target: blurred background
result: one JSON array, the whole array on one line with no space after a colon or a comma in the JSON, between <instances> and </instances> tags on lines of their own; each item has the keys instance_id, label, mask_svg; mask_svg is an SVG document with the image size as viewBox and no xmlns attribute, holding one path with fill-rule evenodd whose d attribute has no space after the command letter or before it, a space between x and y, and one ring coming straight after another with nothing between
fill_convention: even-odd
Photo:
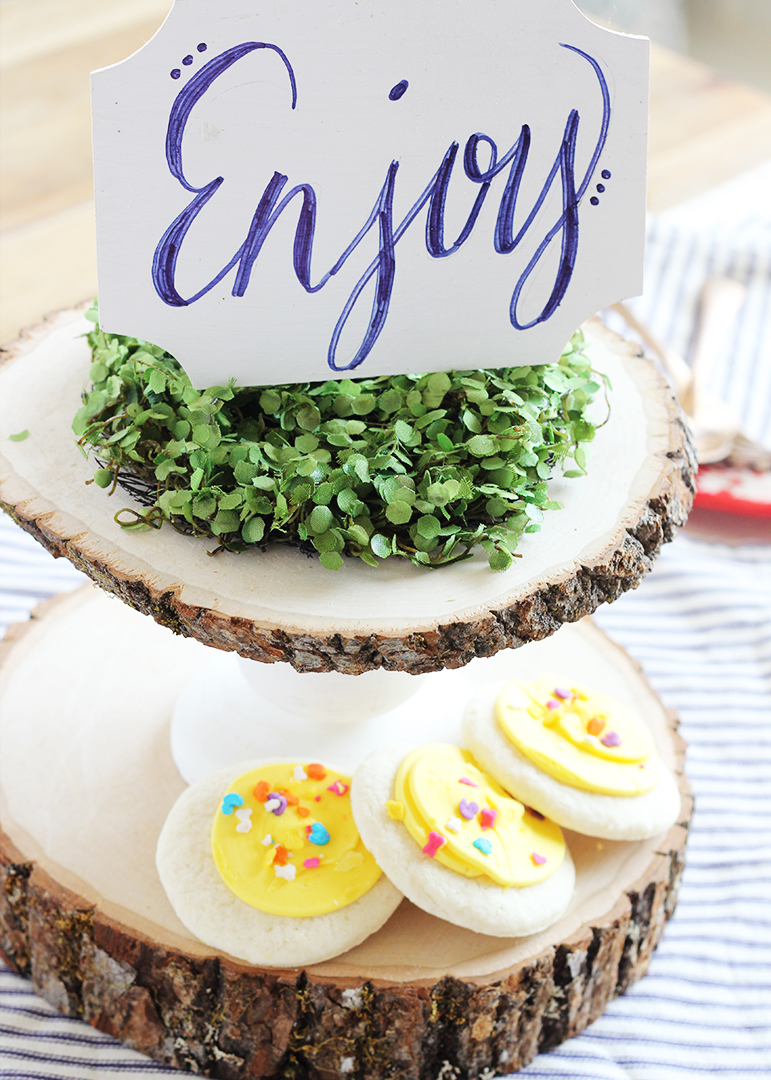
<instances>
[{"instance_id":1,"label":"blurred background","mask_svg":"<svg viewBox=\"0 0 771 1080\"><path fill-rule=\"evenodd\" d=\"M577 6L591 17L622 31L647 35L660 44L689 55L724 74L771 92L771 0L576 0Z\"/></svg>"}]
</instances>

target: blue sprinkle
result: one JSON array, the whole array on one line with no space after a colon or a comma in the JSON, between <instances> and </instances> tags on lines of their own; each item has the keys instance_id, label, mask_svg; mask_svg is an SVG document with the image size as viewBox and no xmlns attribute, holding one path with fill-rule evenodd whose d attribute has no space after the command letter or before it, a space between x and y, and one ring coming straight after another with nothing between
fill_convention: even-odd
<instances>
[{"instance_id":1,"label":"blue sprinkle","mask_svg":"<svg viewBox=\"0 0 771 1080\"><path fill-rule=\"evenodd\" d=\"M180 69L174 68L170 73L171 78L176 80L180 78L181 74Z\"/></svg>"},{"instance_id":2,"label":"blue sprinkle","mask_svg":"<svg viewBox=\"0 0 771 1080\"><path fill-rule=\"evenodd\" d=\"M477 848L481 852L486 855L491 854L493 849L492 843L487 838L479 838L473 842L473 846Z\"/></svg>"},{"instance_id":3,"label":"blue sprinkle","mask_svg":"<svg viewBox=\"0 0 771 1080\"><path fill-rule=\"evenodd\" d=\"M596 190L600 193L604 193L606 189L604 184L597 184L596 186Z\"/></svg>"},{"instance_id":4,"label":"blue sprinkle","mask_svg":"<svg viewBox=\"0 0 771 1080\"><path fill-rule=\"evenodd\" d=\"M330 839L330 834L323 824L315 821L308 836L309 841L313 844L319 846L323 846L329 843Z\"/></svg>"},{"instance_id":5,"label":"blue sprinkle","mask_svg":"<svg viewBox=\"0 0 771 1080\"><path fill-rule=\"evenodd\" d=\"M599 205L599 199L595 196L593 196L590 200L591 205L595 206Z\"/></svg>"},{"instance_id":6,"label":"blue sprinkle","mask_svg":"<svg viewBox=\"0 0 771 1080\"><path fill-rule=\"evenodd\" d=\"M205 43L199 43L197 46L197 50L200 54L201 53L205 52L207 49L207 44Z\"/></svg>"},{"instance_id":7,"label":"blue sprinkle","mask_svg":"<svg viewBox=\"0 0 771 1080\"><path fill-rule=\"evenodd\" d=\"M225 815L230 815L235 807L239 807L243 805L244 799L241 795L232 792L224 795L222 806L222 813Z\"/></svg>"},{"instance_id":8,"label":"blue sprinkle","mask_svg":"<svg viewBox=\"0 0 771 1080\"><path fill-rule=\"evenodd\" d=\"M190 66L193 62L193 55L189 54L184 57L182 62L184 66Z\"/></svg>"},{"instance_id":9,"label":"blue sprinkle","mask_svg":"<svg viewBox=\"0 0 771 1080\"><path fill-rule=\"evenodd\" d=\"M604 170L603 170L601 174L602 178L606 180L610 179L612 175L610 171L606 169Z\"/></svg>"},{"instance_id":10,"label":"blue sprinkle","mask_svg":"<svg viewBox=\"0 0 771 1080\"><path fill-rule=\"evenodd\" d=\"M393 87L389 93L389 100L394 101L399 100L405 93L409 85L408 80L402 80Z\"/></svg>"}]
</instances>

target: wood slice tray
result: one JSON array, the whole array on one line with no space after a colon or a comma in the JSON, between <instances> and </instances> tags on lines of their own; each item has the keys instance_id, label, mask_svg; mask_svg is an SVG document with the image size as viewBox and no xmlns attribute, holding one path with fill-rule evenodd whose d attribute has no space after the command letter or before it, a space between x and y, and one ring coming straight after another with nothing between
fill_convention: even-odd
<instances>
[{"instance_id":1,"label":"wood slice tray","mask_svg":"<svg viewBox=\"0 0 771 1080\"><path fill-rule=\"evenodd\" d=\"M89 327L80 309L58 314L8 347L0 371L0 506L56 556L65 555L104 588L176 632L263 662L287 661L299 671L338 671L353 675L380 667L414 674L465 665L472 659L541 639L636 586L650 570L661 547L685 521L693 499L695 460L676 400L653 365L595 320L585 326L594 366L610 374L613 386L611 420L597 432L586 478L551 481L549 494L565 508L548 514L541 532L523 537L520 557L505 574L490 573L485 556L430 572L402 560L390 560L376 571L351 558L337 573L282 545L238 555L225 552L211 560L205 543L167 528L149 533L124 532L113 522L114 513L133 502L122 490L111 498L94 485L86 486L94 471L75 447L70 425L88 377L89 349L82 336ZM7 436L27 427L28 439L13 443Z\"/></svg>"},{"instance_id":2,"label":"wood slice tray","mask_svg":"<svg viewBox=\"0 0 771 1080\"><path fill-rule=\"evenodd\" d=\"M154 847L166 814L184 786L169 757L168 726L175 695L206 655L201 644L174 636L90 586L37 608L31 623L15 627L0 648L0 942L5 959L61 1011L86 1020L156 1059L199 1074L224 1078L345 1078L434 1080L439 1074L473 1078L511 1072L580 1031L644 973L677 897L692 806L675 715L665 709L630 658L586 619L521 652L503 652L466 669L485 681L518 673L524 662L583 676L636 707L650 726L662 757L678 774L683 803L679 821L666 836L637 843L615 843L566 834L577 869L577 894L566 915L551 930L519 940L485 937L432 918L405 901L382 930L346 955L305 970L259 970L193 940L169 906L155 872Z\"/></svg>"}]
</instances>

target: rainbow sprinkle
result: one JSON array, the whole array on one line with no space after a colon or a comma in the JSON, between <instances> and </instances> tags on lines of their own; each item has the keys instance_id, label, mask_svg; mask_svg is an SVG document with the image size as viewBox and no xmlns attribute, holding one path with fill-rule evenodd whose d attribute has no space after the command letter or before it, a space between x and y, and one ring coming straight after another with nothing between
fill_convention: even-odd
<instances>
[{"instance_id":1,"label":"rainbow sprinkle","mask_svg":"<svg viewBox=\"0 0 771 1080\"><path fill-rule=\"evenodd\" d=\"M438 850L447 843L446 838L436 831L431 831L428 835L428 843L422 848L423 853L434 859Z\"/></svg>"},{"instance_id":2,"label":"rainbow sprinkle","mask_svg":"<svg viewBox=\"0 0 771 1080\"><path fill-rule=\"evenodd\" d=\"M621 740L619 736L616 732L609 732L600 739L602 744L607 747L616 747L621 745Z\"/></svg>"}]
</instances>

